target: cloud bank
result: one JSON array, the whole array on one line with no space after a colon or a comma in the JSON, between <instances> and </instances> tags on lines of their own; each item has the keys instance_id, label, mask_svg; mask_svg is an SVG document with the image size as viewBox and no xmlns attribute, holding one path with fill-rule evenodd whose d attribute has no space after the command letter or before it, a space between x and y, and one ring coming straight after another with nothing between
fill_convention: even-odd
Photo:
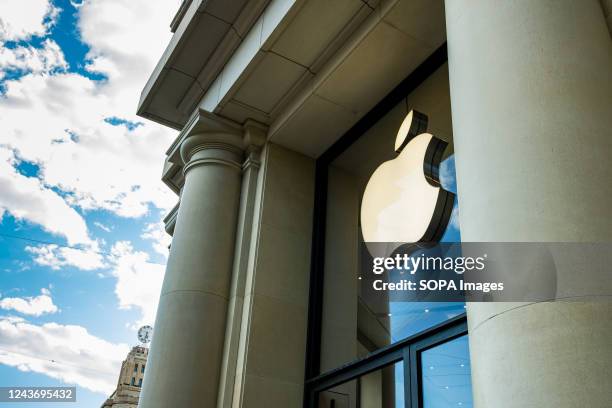
<instances>
[{"instance_id":1,"label":"cloud bank","mask_svg":"<svg viewBox=\"0 0 612 408\"><path fill-rule=\"evenodd\" d=\"M60 309L54 304L49 290L45 288L41 288L41 295L33 297L5 297L0 299L0 308L4 310L15 311L25 315L38 316L45 314L50 314L55 313Z\"/></svg>"},{"instance_id":2,"label":"cloud bank","mask_svg":"<svg viewBox=\"0 0 612 408\"><path fill-rule=\"evenodd\" d=\"M74 325L63 325L55 323L48 323L41 325L33 324L23 319L7 316L0 316L0 364L11 366L25 372L33 372L46 375L69 384L76 384L92 391L108 394L114 389L121 364L130 348L124 344L113 344L89 333L85 328Z\"/></svg>"}]
</instances>

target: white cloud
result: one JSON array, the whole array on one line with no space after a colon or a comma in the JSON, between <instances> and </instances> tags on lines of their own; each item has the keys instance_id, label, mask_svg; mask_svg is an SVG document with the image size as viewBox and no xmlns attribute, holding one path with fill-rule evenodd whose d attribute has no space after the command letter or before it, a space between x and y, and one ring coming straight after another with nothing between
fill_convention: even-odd
<instances>
[{"instance_id":1,"label":"white cloud","mask_svg":"<svg viewBox=\"0 0 612 408\"><path fill-rule=\"evenodd\" d=\"M128 92L138 92L128 99L132 104L137 101L141 89L163 52L171 37L169 24L180 3L171 1L157 2L153 8L148 0L87 0L79 10L79 26L83 39L91 48L89 57L93 62L89 69L106 73L112 80L128 85ZM130 78L135 80L137 84L129 83ZM119 86L112 91L120 91Z\"/></svg>"},{"instance_id":2,"label":"white cloud","mask_svg":"<svg viewBox=\"0 0 612 408\"><path fill-rule=\"evenodd\" d=\"M112 274L116 277L117 281L115 288L115 293L119 301L120 308L127 309L139 309L141 317L135 325L154 324L155 317L165 270L165 266L149 262L149 256L145 252L135 251L130 242L120 241L113 246L110 260L114 266Z\"/></svg>"},{"instance_id":3,"label":"white cloud","mask_svg":"<svg viewBox=\"0 0 612 408\"><path fill-rule=\"evenodd\" d=\"M141 216L147 212L149 202L162 209L169 208L176 199L160 180L160 170L163 163L164 152L172 138L169 132L160 126L148 124L129 131L125 126L113 126L105 122L105 118L116 116L136 121L137 119L126 113L134 110L134 104L127 110L120 110L117 106L125 103L111 99L100 92L105 87L77 74L66 73L49 76L28 75L17 81L8 81L5 98L0 101L0 120L4 124L0 134L7 145L18 151L21 158L41 164L41 177L47 185L57 187L69 194L67 198L70 204L87 210L104 209L125 217Z\"/></svg>"},{"instance_id":4,"label":"white cloud","mask_svg":"<svg viewBox=\"0 0 612 408\"><path fill-rule=\"evenodd\" d=\"M99 252L91 250L82 250L58 246L52 244L26 247L26 251L34 255L34 260L37 264L50 267L57 270L65 266L71 266L84 270L97 270L105 268L110 268L108 274L116 279L115 292L120 309L131 309L137 311L138 315L132 328L145 324L153 324L156 312L165 270L165 265L151 262L149 254L142 251L136 251L128 241L118 241L113 245L110 254L105 255ZM147 230L152 230L151 235L157 239L157 233L151 226L158 226L152 223ZM155 241L153 246L159 246L159 250L167 250L161 242ZM106 277L106 273L98 272L97 276L101 278Z\"/></svg>"},{"instance_id":5,"label":"white cloud","mask_svg":"<svg viewBox=\"0 0 612 408\"><path fill-rule=\"evenodd\" d=\"M56 313L59 309L55 305L48 289L42 287L40 295L33 297L7 297L0 299L0 308L4 310L12 310L26 315L39 316L46 314Z\"/></svg>"},{"instance_id":6,"label":"white cloud","mask_svg":"<svg viewBox=\"0 0 612 408\"><path fill-rule=\"evenodd\" d=\"M17 368L22 371L39 373L62 381L68 384L74 384L88 389L92 391L108 394L114 390L122 361L130 350L126 344L114 344L94 336L81 326L52 323L37 325L28 322L23 319L11 317L0 317L0 363Z\"/></svg>"},{"instance_id":7,"label":"white cloud","mask_svg":"<svg viewBox=\"0 0 612 408\"><path fill-rule=\"evenodd\" d=\"M57 71L66 70L68 66L64 58L63 52L54 40L46 39L39 48L28 46L19 46L15 48L2 47L0 50L0 79L4 78L6 70L16 70L22 72L28 72L36 74L47 74Z\"/></svg>"},{"instance_id":8,"label":"white cloud","mask_svg":"<svg viewBox=\"0 0 612 408\"><path fill-rule=\"evenodd\" d=\"M118 241L113 245L110 254L106 255L92 250L82 250L58 246L52 244L26 247L26 251L34 255L34 260L37 264L50 267L54 270L58 270L65 266L71 266L84 270L97 270L109 267L109 275L116 279L115 288L115 294L119 303L119 308L137 311L138 315L132 328L145 324L153 324L154 322L166 265L151 262L149 254L142 251L136 251L128 241ZM159 251L167 250L161 242L155 241L154 245ZM157 233L151 226L158 226L152 223L147 230L152 230L151 235L157 239ZM97 276L101 278L106 277L106 273L98 272Z\"/></svg>"},{"instance_id":9,"label":"white cloud","mask_svg":"<svg viewBox=\"0 0 612 408\"><path fill-rule=\"evenodd\" d=\"M457 230L461 229L460 228L459 221L459 214L458 203L456 199L455 200L454 204L448 224L448 228L453 228Z\"/></svg>"},{"instance_id":10,"label":"white cloud","mask_svg":"<svg viewBox=\"0 0 612 408\"><path fill-rule=\"evenodd\" d=\"M166 233L163 222L153 223L147 224L141 238L153 241L152 245L155 251L162 255L162 256L167 257L169 253L169 249L168 248L171 242L171 236Z\"/></svg>"},{"instance_id":11,"label":"white cloud","mask_svg":"<svg viewBox=\"0 0 612 408\"><path fill-rule=\"evenodd\" d=\"M83 249L64 247L53 244L47 244L34 247L29 245L25 247L26 251L34 255L34 262L43 266L48 266L55 270L58 270L65 266L73 266L82 270L93 270L100 269L106 266L103 255L97 251L98 246L95 244Z\"/></svg>"},{"instance_id":12,"label":"white cloud","mask_svg":"<svg viewBox=\"0 0 612 408\"><path fill-rule=\"evenodd\" d=\"M45 34L49 28L54 22L59 10L51 4L50 0L28 0L26 5L23 0L2 0L0 3L0 41L5 41L26 40L32 36L41 36Z\"/></svg>"},{"instance_id":13,"label":"white cloud","mask_svg":"<svg viewBox=\"0 0 612 408\"><path fill-rule=\"evenodd\" d=\"M82 38L91 48L89 70L103 72L108 78L104 81L93 81L77 73L57 72L42 74L40 69L35 69L35 59L24 58L23 68L33 72L15 80L6 80L6 90L0 102L0 120L3 124L0 137L5 145L19 152L20 158L41 164L41 178L46 185L59 188L69 194L66 199L71 206L79 206L85 210L104 209L124 217L136 217L147 213L149 204L165 210L171 208L177 198L159 181L165 151L173 139L175 132L149 121L131 131L124 126L113 126L104 119L115 117L134 122L142 120L135 115L140 92L171 35L166 27L177 7L174 2L161 2L153 7L147 0L87 0L78 9L79 22Z\"/></svg>"},{"instance_id":14,"label":"white cloud","mask_svg":"<svg viewBox=\"0 0 612 408\"><path fill-rule=\"evenodd\" d=\"M88 235L86 223L79 213L72 208L56 193L42 184L40 180L34 177L26 177L16 171L14 167L16 160L12 151L0 146L0 200L0 215L5 211L10 212L16 219L29 221L39 225L50 233L63 236L67 239L70 245L81 244L91 244L92 242Z\"/></svg>"},{"instance_id":15,"label":"white cloud","mask_svg":"<svg viewBox=\"0 0 612 408\"><path fill-rule=\"evenodd\" d=\"M439 170L439 175L440 183L443 187L449 191L456 191L456 182L455 165L454 156L451 156L440 163Z\"/></svg>"}]
</instances>

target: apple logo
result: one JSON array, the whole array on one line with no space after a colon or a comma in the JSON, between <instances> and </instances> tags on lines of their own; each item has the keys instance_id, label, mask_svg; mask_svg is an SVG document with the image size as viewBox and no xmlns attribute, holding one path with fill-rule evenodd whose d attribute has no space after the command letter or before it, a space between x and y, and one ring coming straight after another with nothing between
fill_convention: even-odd
<instances>
[{"instance_id":1,"label":"apple logo","mask_svg":"<svg viewBox=\"0 0 612 408\"><path fill-rule=\"evenodd\" d=\"M375 170L367 184L363 195L360 218L363 237L371 256L388 256L404 244L438 242L446 229L452 211L455 195L441 187L439 179L439 167L443 153L448 143L426 132L428 121L427 115L413 110L409 112L400 127L395 142L395 150L398 154L397 158L383 163Z\"/></svg>"}]
</instances>

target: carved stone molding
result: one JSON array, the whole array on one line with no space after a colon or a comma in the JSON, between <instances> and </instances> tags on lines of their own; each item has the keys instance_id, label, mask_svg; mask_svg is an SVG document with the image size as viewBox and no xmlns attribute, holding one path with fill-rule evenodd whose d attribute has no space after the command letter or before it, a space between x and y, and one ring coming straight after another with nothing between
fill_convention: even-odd
<instances>
[{"instance_id":1,"label":"carved stone molding","mask_svg":"<svg viewBox=\"0 0 612 408\"><path fill-rule=\"evenodd\" d=\"M165 229L165 230L168 234L172 236L173 235L175 226L178 213L178 209L180 205L180 200L164 218L163 221Z\"/></svg>"},{"instance_id":2,"label":"carved stone molding","mask_svg":"<svg viewBox=\"0 0 612 408\"><path fill-rule=\"evenodd\" d=\"M162 181L179 196L185 182L185 173L195 166L220 164L234 167L238 171L244 172L251 168L258 169L260 165L260 154L267 137L267 127L259 122L249 119L242 126L204 110L198 110L179 134L167 151L167 155L162 176ZM177 204L164 219L165 229L168 234L173 235L179 204Z\"/></svg>"},{"instance_id":3,"label":"carved stone molding","mask_svg":"<svg viewBox=\"0 0 612 408\"><path fill-rule=\"evenodd\" d=\"M176 193L180 194L184 181L184 172L193 165L186 166L197 153L205 149L228 152L225 159L221 153L219 160L227 160L226 165L235 162L238 168L259 163L258 159L259 151L265 142L267 130L266 126L252 120L247 120L243 126L204 110L198 109L193 115L167 151L167 155L162 176L163 182ZM200 157L198 164L204 164L208 162Z\"/></svg>"}]
</instances>

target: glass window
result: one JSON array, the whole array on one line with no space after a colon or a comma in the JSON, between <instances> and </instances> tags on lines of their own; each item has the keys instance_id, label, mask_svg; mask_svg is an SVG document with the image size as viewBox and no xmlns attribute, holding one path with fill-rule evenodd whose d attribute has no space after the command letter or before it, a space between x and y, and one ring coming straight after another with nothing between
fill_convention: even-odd
<instances>
[{"instance_id":1,"label":"glass window","mask_svg":"<svg viewBox=\"0 0 612 408\"><path fill-rule=\"evenodd\" d=\"M132 377L131 380L131 385L134 386L135 384L135 377Z\"/></svg>"},{"instance_id":2,"label":"glass window","mask_svg":"<svg viewBox=\"0 0 612 408\"><path fill-rule=\"evenodd\" d=\"M140 378L138 382L138 386L141 387L142 385L142 378Z\"/></svg>"},{"instance_id":3,"label":"glass window","mask_svg":"<svg viewBox=\"0 0 612 408\"><path fill-rule=\"evenodd\" d=\"M134 367L134 370L132 371L137 372L138 370L138 364L136 363Z\"/></svg>"},{"instance_id":4,"label":"glass window","mask_svg":"<svg viewBox=\"0 0 612 408\"><path fill-rule=\"evenodd\" d=\"M145 369L145 364L142 364L141 369L141 373L144 373Z\"/></svg>"},{"instance_id":5,"label":"glass window","mask_svg":"<svg viewBox=\"0 0 612 408\"><path fill-rule=\"evenodd\" d=\"M367 279L360 279L360 266L366 264L364 258L364 227L361 216L365 190L372 176L383 163L395 160L399 157L396 151L396 137L408 113L413 110L426 114L428 118L427 132L448 143L440 164L438 177L443 188L449 192L456 193L448 71L446 64L435 72L343 152L328 166L324 278L320 372L325 372L352 361L385 346L394 343L464 312L464 303L416 302L407 297L390 299L383 294L374 297L365 295L364 285L368 284ZM418 221L421 213L426 221L431 217L419 207L412 196L406 200L402 195L394 205L401 205L403 213ZM449 223L440 240L447 242L460 242L457 219L456 199ZM415 167L416 180L426 182L422 165ZM402 177L409 177L402 173L394 180L383 180L392 184L402 182ZM414 144L404 147L415 149Z\"/></svg>"},{"instance_id":6,"label":"glass window","mask_svg":"<svg viewBox=\"0 0 612 408\"><path fill-rule=\"evenodd\" d=\"M469 356L468 336L463 336L422 352L421 357L422 392L424 408L465 408L473 406L471 387L471 370Z\"/></svg>"},{"instance_id":7,"label":"glass window","mask_svg":"<svg viewBox=\"0 0 612 408\"><path fill-rule=\"evenodd\" d=\"M320 392L318 398L318 408L352 408L356 407L369 408L405 408L404 395L403 366L402 361L393 365L388 366L327 390Z\"/></svg>"}]
</instances>

